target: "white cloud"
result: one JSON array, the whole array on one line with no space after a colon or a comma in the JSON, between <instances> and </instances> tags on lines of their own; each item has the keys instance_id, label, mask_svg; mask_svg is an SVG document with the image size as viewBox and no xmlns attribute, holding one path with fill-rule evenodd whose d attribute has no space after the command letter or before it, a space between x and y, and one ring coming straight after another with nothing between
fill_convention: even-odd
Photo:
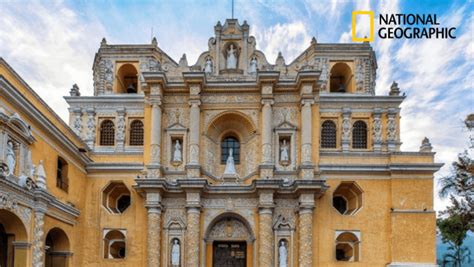
<instances>
[{"instance_id":1,"label":"white cloud","mask_svg":"<svg viewBox=\"0 0 474 267\"><path fill-rule=\"evenodd\" d=\"M281 51L287 64L293 60L305 50L310 45L311 37L308 33L304 23L299 21L282 24L279 23L267 29L260 29L258 26L254 26L251 31L257 41L257 47L265 53L268 61L274 63L279 52Z\"/></svg>"},{"instance_id":2,"label":"white cloud","mask_svg":"<svg viewBox=\"0 0 474 267\"><path fill-rule=\"evenodd\" d=\"M95 50L99 44L101 37L105 35L105 29L96 21L84 21L76 13L60 2L51 2L45 5L34 2L23 5L19 5L12 2L3 2L2 6L3 10L0 20L2 27L0 34L0 53L5 59L40 96L67 122L68 114L66 102L63 100L63 96L68 94L72 84L77 83L81 89L82 94L92 95L92 64Z\"/></svg>"}]
</instances>

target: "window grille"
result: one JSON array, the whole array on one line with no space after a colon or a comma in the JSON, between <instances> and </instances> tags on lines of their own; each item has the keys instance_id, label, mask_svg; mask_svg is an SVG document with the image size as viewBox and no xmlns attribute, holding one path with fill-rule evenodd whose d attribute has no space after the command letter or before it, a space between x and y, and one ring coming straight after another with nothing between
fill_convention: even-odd
<instances>
[{"instance_id":1,"label":"window grille","mask_svg":"<svg viewBox=\"0 0 474 267\"><path fill-rule=\"evenodd\" d=\"M232 152L235 164L239 164L240 162L240 144L238 140L234 137L225 137L221 143L221 164L226 164L227 159L229 155L229 151L232 147L233 152Z\"/></svg>"},{"instance_id":2,"label":"window grille","mask_svg":"<svg viewBox=\"0 0 474 267\"><path fill-rule=\"evenodd\" d=\"M130 125L130 139L129 144L132 146L141 146L143 145L144 133L143 125L142 121L138 120L134 120Z\"/></svg>"},{"instance_id":3,"label":"window grille","mask_svg":"<svg viewBox=\"0 0 474 267\"><path fill-rule=\"evenodd\" d=\"M332 121L326 121L322 124L321 137L321 147L324 148L336 148L336 126L334 122Z\"/></svg>"},{"instance_id":4,"label":"window grille","mask_svg":"<svg viewBox=\"0 0 474 267\"><path fill-rule=\"evenodd\" d=\"M361 121L356 121L353 126L352 135L352 148L357 149L367 149L367 126L365 122Z\"/></svg>"},{"instance_id":5,"label":"window grille","mask_svg":"<svg viewBox=\"0 0 474 267\"><path fill-rule=\"evenodd\" d=\"M114 145L115 137L115 132L114 123L110 120L105 120L101 123L100 134L100 145L103 146L112 146Z\"/></svg>"}]
</instances>

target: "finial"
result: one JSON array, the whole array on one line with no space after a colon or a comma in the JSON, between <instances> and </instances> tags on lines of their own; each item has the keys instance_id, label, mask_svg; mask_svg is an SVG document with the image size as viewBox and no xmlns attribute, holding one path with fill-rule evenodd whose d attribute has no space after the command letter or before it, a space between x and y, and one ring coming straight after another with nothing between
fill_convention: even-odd
<instances>
[{"instance_id":1,"label":"finial","mask_svg":"<svg viewBox=\"0 0 474 267\"><path fill-rule=\"evenodd\" d=\"M77 84L73 84L72 89L71 87L69 94L70 92L70 96L80 96L80 93L79 88Z\"/></svg>"},{"instance_id":2,"label":"finial","mask_svg":"<svg viewBox=\"0 0 474 267\"><path fill-rule=\"evenodd\" d=\"M46 190L46 174L43 165L43 160L40 160L38 165L36 169L36 183L38 187L38 188Z\"/></svg>"},{"instance_id":3,"label":"finial","mask_svg":"<svg viewBox=\"0 0 474 267\"><path fill-rule=\"evenodd\" d=\"M315 37L312 37L311 44L313 46L317 44L317 41Z\"/></svg>"},{"instance_id":4,"label":"finial","mask_svg":"<svg viewBox=\"0 0 474 267\"><path fill-rule=\"evenodd\" d=\"M156 37L153 37L152 40L152 45L156 47L157 45L158 47L158 43Z\"/></svg>"},{"instance_id":5,"label":"finial","mask_svg":"<svg viewBox=\"0 0 474 267\"><path fill-rule=\"evenodd\" d=\"M185 53L183 53L183 54L179 61L179 66L182 67L188 67L188 65L187 58Z\"/></svg>"},{"instance_id":6,"label":"finial","mask_svg":"<svg viewBox=\"0 0 474 267\"><path fill-rule=\"evenodd\" d=\"M426 136L422 141L422 143L420 147L420 152L432 152L432 146L429 139Z\"/></svg>"},{"instance_id":7,"label":"finial","mask_svg":"<svg viewBox=\"0 0 474 267\"><path fill-rule=\"evenodd\" d=\"M400 94L400 90L398 86L398 82L397 84L394 80L393 82L390 89L389 95L392 96L398 96Z\"/></svg>"},{"instance_id":8,"label":"finial","mask_svg":"<svg viewBox=\"0 0 474 267\"><path fill-rule=\"evenodd\" d=\"M105 37L103 37L101 41L100 46L103 47L107 45L107 42Z\"/></svg>"},{"instance_id":9,"label":"finial","mask_svg":"<svg viewBox=\"0 0 474 267\"><path fill-rule=\"evenodd\" d=\"M282 55L281 50L278 54L276 61L276 65L281 66L285 65L285 60L283 56Z\"/></svg>"}]
</instances>

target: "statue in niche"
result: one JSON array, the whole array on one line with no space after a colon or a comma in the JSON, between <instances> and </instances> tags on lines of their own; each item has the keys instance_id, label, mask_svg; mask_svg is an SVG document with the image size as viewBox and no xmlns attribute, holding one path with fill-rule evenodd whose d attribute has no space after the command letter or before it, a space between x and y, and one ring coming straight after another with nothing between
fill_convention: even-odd
<instances>
[{"instance_id":1,"label":"statue in niche","mask_svg":"<svg viewBox=\"0 0 474 267\"><path fill-rule=\"evenodd\" d=\"M287 256L288 254L287 249L285 243L286 242L282 240L280 243L279 250L279 267L287 267Z\"/></svg>"},{"instance_id":2,"label":"statue in niche","mask_svg":"<svg viewBox=\"0 0 474 267\"><path fill-rule=\"evenodd\" d=\"M176 162L181 162L182 160L181 146L179 140L180 139L177 139L174 146L173 161Z\"/></svg>"},{"instance_id":3,"label":"statue in niche","mask_svg":"<svg viewBox=\"0 0 474 267\"><path fill-rule=\"evenodd\" d=\"M180 245L178 239L174 239L171 252L171 265L174 267L178 267L180 264Z\"/></svg>"},{"instance_id":4,"label":"statue in niche","mask_svg":"<svg viewBox=\"0 0 474 267\"><path fill-rule=\"evenodd\" d=\"M213 70L212 61L210 57L207 57L205 64L204 72L207 73L212 73Z\"/></svg>"},{"instance_id":5,"label":"statue in niche","mask_svg":"<svg viewBox=\"0 0 474 267\"><path fill-rule=\"evenodd\" d=\"M8 175L13 175L14 173L15 168L16 164L16 155L14 149L14 145L12 141L10 139L7 143L6 156L6 163L8 167Z\"/></svg>"},{"instance_id":6,"label":"statue in niche","mask_svg":"<svg viewBox=\"0 0 474 267\"><path fill-rule=\"evenodd\" d=\"M289 147L286 141L286 139L283 139L283 143L281 144L280 153L280 159L283 163L287 163L289 160Z\"/></svg>"},{"instance_id":7,"label":"statue in niche","mask_svg":"<svg viewBox=\"0 0 474 267\"><path fill-rule=\"evenodd\" d=\"M250 65L248 73L249 73L253 74L257 72L257 57L255 56L253 56L250 62Z\"/></svg>"},{"instance_id":8,"label":"statue in niche","mask_svg":"<svg viewBox=\"0 0 474 267\"><path fill-rule=\"evenodd\" d=\"M237 68L237 64L236 49L235 49L233 44L232 43L227 51L227 69L235 69Z\"/></svg>"},{"instance_id":9,"label":"statue in niche","mask_svg":"<svg viewBox=\"0 0 474 267\"><path fill-rule=\"evenodd\" d=\"M224 175L234 175L236 174L234 158L233 157L233 151L231 147L229 150L229 155L227 159L225 168Z\"/></svg>"}]
</instances>

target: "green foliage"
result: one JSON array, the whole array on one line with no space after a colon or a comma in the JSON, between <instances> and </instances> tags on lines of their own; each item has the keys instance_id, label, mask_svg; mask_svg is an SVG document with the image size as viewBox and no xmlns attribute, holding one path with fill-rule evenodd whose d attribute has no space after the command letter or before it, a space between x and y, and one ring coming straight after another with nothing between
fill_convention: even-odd
<instances>
[{"instance_id":1,"label":"green foliage","mask_svg":"<svg viewBox=\"0 0 474 267\"><path fill-rule=\"evenodd\" d=\"M469 248L462 246L467 233L470 229L474 230L474 162L467 151L464 152L458 155L458 160L452 164L452 175L441 178L440 181L441 189L439 193L441 197L450 197L451 204L446 210L441 212L444 218L437 219L437 225L441 233L443 242L448 243L450 246L447 253L443 255L441 265L448 266L461 267L463 263L471 263L471 253Z\"/></svg>"}]
</instances>

